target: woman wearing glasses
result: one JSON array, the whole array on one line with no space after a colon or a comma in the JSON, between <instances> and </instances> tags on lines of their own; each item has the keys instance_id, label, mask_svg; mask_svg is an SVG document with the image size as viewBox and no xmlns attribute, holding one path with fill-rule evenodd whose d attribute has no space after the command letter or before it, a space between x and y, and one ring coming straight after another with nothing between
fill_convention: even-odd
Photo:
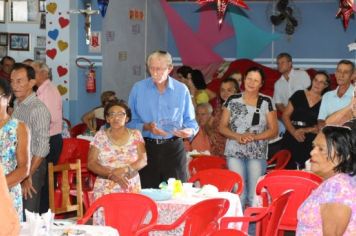
<instances>
[{"instance_id":1,"label":"woman wearing glasses","mask_svg":"<svg viewBox=\"0 0 356 236\"><path fill-rule=\"evenodd\" d=\"M310 154L311 156L311 171L320 176L324 179L321 185L315 190L311 194L300 207L297 215L298 223L296 235L306 236L311 235L315 236L320 235L355 235L356 229L356 136L348 126L325 126L318 134L313 142L313 149Z\"/></svg>"},{"instance_id":2,"label":"woman wearing glasses","mask_svg":"<svg viewBox=\"0 0 356 236\"><path fill-rule=\"evenodd\" d=\"M118 192L129 192L138 193L141 188L140 178L138 172L141 169L147 164L146 152L143 139L141 133L137 130L126 128L125 124L131 120L131 111L125 103L116 101L108 103L105 107L104 112L105 118L110 128L99 130L91 143L88 160L88 169L98 175L94 185L94 199L97 199L106 194ZM99 210L94 216L94 223L103 225L105 223L103 212Z\"/></svg>"},{"instance_id":3,"label":"woman wearing glasses","mask_svg":"<svg viewBox=\"0 0 356 236\"><path fill-rule=\"evenodd\" d=\"M288 165L288 169L297 169L305 167L305 163L310 157L310 152L312 149L312 142L318 132L318 121L317 119L321 103L322 95L329 90L330 79L327 73L319 70L315 75L310 86L305 90L298 90L291 96L282 117L284 123L287 130L283 137L283 147L291 151L292 159Z\"/></svg>"}]
</instances>

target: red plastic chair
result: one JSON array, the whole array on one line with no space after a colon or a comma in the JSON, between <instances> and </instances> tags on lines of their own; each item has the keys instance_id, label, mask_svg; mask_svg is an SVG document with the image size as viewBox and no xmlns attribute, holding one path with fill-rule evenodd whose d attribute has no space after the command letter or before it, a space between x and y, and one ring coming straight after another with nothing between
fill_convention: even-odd
<instances>
[{"instance_id":1,"label":"red plastic chair","mask_svg":"<svg viewBox=\"0 0 356 236\"><path fill-rule=\"evenodd\" d=\"M74 126L70 129L70 134L72 138L76 138L78 135L83 134L84 134L88 127L87 126L85 123L80 123Z\"/></svg>"},{"instance_id":2,"label":"red plastic chair","mask_svg":"<svg viewBox=\"0 0 356 236\"><path fill-rule=\"evenodd\" d=\"M281 176L279 175L287 176L295 176L309 179L316 182L320 184L323 180L322 178L315 174L310 172L298 170L274 170L270 172L264 177L277 176Z\"/></svg>"},{"instance_id":3,"label":"red plastic chair","mask_svg":"<svg viewBox=\"0 0 356 236\"><path fill-rule=\"evenodd\" d=\"M288 204L280 225L278 229L282 230L295 231L297 224L297 211L299 207L311 193L315 189L321 184L309 179L296 176L291 176L281 175L279 176L270 176L263 179L257 183L256 190L256 194L262 197L263 206L267 206L269 201L277 198L282 193L287 190L294 190L294 193L291 197L290 203Z\"/></svg>"},{"instance_id":4,"label":"red plastic chair","mask_svg":"<svg viewBox=\"0 0 356 236\"><path fill-rule=\"evenodd\" d=\"M287 205L290 200L291 196L293 196L293 190L289 190L282 193L281 195L274 199L272 203L268 207L264 208L247 208L243 217L226 217L222 218L220 224L222 228L228 228L229 223L238 222L243 222L242 231L247 234L248 230L249 222L262 222L264 219L267 223L267 228L263 231L266 236L278 236L278 227L281 221L281 217L284 213L286 209Z\"/></svg>"},{"instance_id":5,"label":"red plastic chair","mask_svg":"<svg viewBox=\"0 0 356 236\"><path fill-rule=\"evenodd\" d=\"M220 157L207 156L205 157L194 158L194 159L190 161L189 166L189 172L191 176L192 176L196 173L202 170L209 169L213 169L211 168L218 169L227 169L226 161L224 158Z\"/></svg>"},{"instance_id":6,"label":"red plastic chair","mask_svg":"<svg viewBox=\"0 0 356 236\"><path fill-rule=\"evenodd\" d=\"M75 163L77 159L81 159L81 167L82 183L83 201L85 209L89 209L89 192L93 190L94 184L96 177L96 175L87 169L88 155L89 150L90 142L86 140L74 138L67 138L63 140L63 145L59 160L57 164ZM60 191L61 181L61 176L57 176L57 183L58 187L55 191L55 206L59 205L61 201L60 196L62 195ZM72 171L69 175L70 181L69 179L71 190L75 190L75 177Z\"/></svg>"},{"instance_id":7,"label":"red plastic chair","mask_svg":"<svg viewBox=\"0 0 356 236\"><path fill-rule=\"evenodd\" d=\"M169 225L155 225L150 231L167 231L172 230L176 228L185 222L183 236L198 236L209 235L218 229L218 221L228 210L230 204L228 200L224 199L217 198L215 199L210 199L202 201L194 205L187 209L185 213L179 217L176 221Z\"/></svg>"},{"instance_id":8,"label":"red plastic chair","mask_svg":"<svg viewBox=\"0 0 356 236\"><path fill-rule=\"evenodd\" d=\"M210 235L212 236L247 236L249 235L239 230L235 229L221 229L217 231L215 231L215 232Z\"/></svg>"},{"instance_id":9,"label":"red plastic chair","mask_svg":"<svg viewBox=\"0 0 356 236\"><path fill-rule=\"evenodd\" d=\"M78 224L85 224L91 217L96 210L101 207L104 209L105 225L116 228L121 236L129 236L138 235L146 233L156 224L158 215L156 203L150 198L140 194L130 193L111 193L103 196L95 201L86 212L83 218L77 221ZM146 219L151 219L146 223Z\"/></svg>"},{"instance_id":10,"label":"red plastic chair","mask_svg":"<svg viewBox=\"0 0 356 236\"><path fill-rule=\"evenodd\" d=\"M199 182L200 186L207 185L205 184L210 184L216 186L220 192L232 192L235 186L237 185L237 189L235 193L240 195L243 191L243 180L241 176L237 173L226 169L205 169L207 170L202 170L193 175L188 181L188 182L192 183Z\"/></svg>"},{"instance_id":11,"label":"red plastic chair","mask_svg":"<svg viewBox=\"0 0 356 236\"><path fill-rule=\"evenodd\" d=\"M267 172L269 172L272 170L277 170L284 169L287 165L291 158L291 152L288 150L280 150L274 154L267 162L268 168L267 166L268 170Z\"/></svg>"}]
</instances>

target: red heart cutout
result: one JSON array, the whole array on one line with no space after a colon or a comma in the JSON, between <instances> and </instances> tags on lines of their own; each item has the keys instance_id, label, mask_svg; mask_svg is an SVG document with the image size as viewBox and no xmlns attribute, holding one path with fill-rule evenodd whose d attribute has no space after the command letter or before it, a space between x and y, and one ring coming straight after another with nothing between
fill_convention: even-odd
<instances>
[{"instance_id":1,"label":"red heart cutout","mask_svg":"<svg viewBox=\"0 0 356 236\"><path fill-rule=\"evenodd\" d=\"M46 51L46 55L52 59L54 59L57 53L57 51L54 47L53 49L50 49Z\"/></svg>"},{"instance_id":2,"label":"red heart cutout","mask_svg":"<svg viewBox=\"0 0 356 236\"><path fill-rule=\"evenodd\" d=\"M59 67L58 65L57 70L59 77L61 77L67 74L68 70L67 68L60 66Z\"/></svg>"},{"instance_id":3,"label":"red heart cutout","mask_svg":"<svg viewBox=\"0 0 356 236\"><path fill-rule=\"evenodd\" d=\"M59 20L59 24L61 27L62 28L66 27L70 22L69 19L63 18L65 17L60 17Z\"/></svg>"}]
</instances>

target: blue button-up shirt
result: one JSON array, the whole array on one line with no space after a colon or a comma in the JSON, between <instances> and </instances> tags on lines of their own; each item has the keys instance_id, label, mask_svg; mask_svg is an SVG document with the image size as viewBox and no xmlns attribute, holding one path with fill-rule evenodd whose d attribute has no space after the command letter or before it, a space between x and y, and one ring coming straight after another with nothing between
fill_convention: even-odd
<instances>
[{"instance_id":1,"label":"blue button-up shirt","mask_svg":"<svg viewBox=\"0 0 356 236\"><path fill-rule=\"evenodd\" d=\"M192 128L194 136L198 130L198 125L195 119L195 113L189 91L184 84L168 76L168 83L166 88L163 93L160 93L153 81L151 77L150 77L143 80L136 82L133 87L129 96L129 103L132 113L132 119L128 125L128 127L141 130L143 137L153 138L155 139L170 138L173 136L172 131L187 128ZM156 123L158 127L170 133L165 137L155 135L150 132L143 129L143 124L152 122Z\"/></svg>"}]
</instances>

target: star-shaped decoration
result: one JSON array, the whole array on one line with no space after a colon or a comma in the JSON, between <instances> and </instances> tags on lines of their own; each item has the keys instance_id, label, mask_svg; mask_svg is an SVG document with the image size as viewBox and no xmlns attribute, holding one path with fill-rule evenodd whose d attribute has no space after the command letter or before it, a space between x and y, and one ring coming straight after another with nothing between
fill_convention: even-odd
<instances>
[{"instance_id":1,"label":"star-shaped decoration","mask_svg":"<svg viewBox=\"0 0 356 236\"><path fill-rule=\"evenodd\" d=\"M353 13L354 0L340 0L339 5L339 9L336 15L336 17L341 17L343 21L343 25L345 29L347 29L349 22L349 20Z\"/></svg>"},{"instance_id":2,"label":"star-shaped decoration","mask_svg":"<svg viewBox=\"0 0 356 236\"><path fill-rule=\"evenodd\" d=\"M197 0L197 3L202 4L214 2L216 2L217 6L217 14L219 27L221 27L227 7L228 3L230 3L236 6L248 9L248 5L243 1L245 0Z\"/></svg>"}]
</instances>

